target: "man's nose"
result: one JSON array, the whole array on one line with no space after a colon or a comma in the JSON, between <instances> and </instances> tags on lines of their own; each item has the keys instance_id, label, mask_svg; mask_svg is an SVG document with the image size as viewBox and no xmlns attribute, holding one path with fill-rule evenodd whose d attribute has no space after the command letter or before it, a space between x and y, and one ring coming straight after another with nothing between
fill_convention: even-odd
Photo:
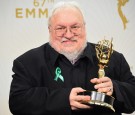
<instances>
[{"instance_id":1,"label":"man's nose","mask_svg":"<svg viewBox=\"0 0 135 115\"><path fill-rule=\"evenodd\" d=\"M74 34L71 30L72 29L68 28L67 29L64 36L67 38L71 38L75 35Z\"/></svg>"}]
</instances>

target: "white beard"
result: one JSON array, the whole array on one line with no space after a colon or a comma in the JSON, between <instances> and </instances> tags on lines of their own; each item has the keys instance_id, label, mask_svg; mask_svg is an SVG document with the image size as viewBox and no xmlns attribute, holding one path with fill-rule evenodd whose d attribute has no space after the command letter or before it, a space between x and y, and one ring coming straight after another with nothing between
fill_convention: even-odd
<instances>
[{"instance_id":1,"label":"white beard","mask_svg":"<svg viewBox=\"0 0 135 115\"><path fill-rule=\"evenodd\" d=\"M59 53L64 55L70 62L74 62L75 63L83 52L87 45L87 43L85 42L82 47L78 50L72 51L74 52L69 52L61 50ZM75 62L75 60L76 60L76 61Z\"/></svg>"},{"instance_id":2,"label":"white beard","mask_svg":"<svg viewBox=\"0 0 135 115\"><path fill-rule=\"evenodd\" d=\"M87 41L85 40L83 44L81 45L79 49L75 49L75 50L71 52L72 51L67 51L64 49L60 49L56 47L55 43L54 43L51 41L49 42L51 47L53 48L58 52L63 55L73 64L75 63L83 52L87 45ZM61 42L63 42L67 40L66 38L62 38ZM73 40L73 41L77 39L73 38L69 39L72 40ZM69 47L71 46L66 46Z\"/></svg>"}]
</instances>

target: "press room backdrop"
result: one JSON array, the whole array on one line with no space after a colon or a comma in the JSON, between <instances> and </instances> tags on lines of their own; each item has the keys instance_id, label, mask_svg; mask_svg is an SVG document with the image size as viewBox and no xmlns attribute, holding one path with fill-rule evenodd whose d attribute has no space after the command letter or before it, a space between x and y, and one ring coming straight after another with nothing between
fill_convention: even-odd
<instances>
[{"instance_id":1,"label":"press room backdrop","mask_svg":"<svg viewBox=\"0 0 135 115\"><path fill-rule=\"evenodd\" d=\"M0 115L12 115L9 111L8 105L8 101L10 85L12 79L11 74L12 76L12 63L14 59L20 55L28 50L39 46L43 44L49 40L49 36L48 32L47 25L48 16L53 5L60 0L0 0ZM75 0L80 3L83 9L86 21L87 31L87 39L91 42L96 43L105 37L109 39L113 38L114 49L124 54L129 64L134 75L135 75L135 0ZM70 1L66 0L64 1Z\"/></svg>"}]
</instances>

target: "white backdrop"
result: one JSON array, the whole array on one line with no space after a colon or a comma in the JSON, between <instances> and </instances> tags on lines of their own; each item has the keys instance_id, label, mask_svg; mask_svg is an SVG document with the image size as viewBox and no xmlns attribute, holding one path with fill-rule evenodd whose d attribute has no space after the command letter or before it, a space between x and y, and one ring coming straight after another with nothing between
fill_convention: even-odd
<instances>
[{"instance_id":1,"label":"white backdrop","mask_svg":"<svg viewBox=\"0 0 135 115\"><path fill-rule=\"evenodd\" d=\"M0 115L12 115L9 111L8 105L8 101L10 85L12 79L11 74L12 76L12 64L14 59L20 55L28 50L41 45L48 41L49 37L47 26L48 15L53 4L61 0L0 0L0 57ZM87 37L88 41L96 43L98 41L104 38L104 37L109 38L113 37L114 49L124 54L129 64L134 75L135 75L135 55L134 51L135 47L135 38L134 40L135 32L135 0L79 0L75 0L80 3L83 9L85 15L87 28ZM125 23L125 30L124 27L122 13L128 21L128 23ZM124 6L119 5L117 4L121 2L125 2ZM121 11L121 14L118 12ZM67 1L69 0L64 0Z\"/></svg>"}]
</instances>

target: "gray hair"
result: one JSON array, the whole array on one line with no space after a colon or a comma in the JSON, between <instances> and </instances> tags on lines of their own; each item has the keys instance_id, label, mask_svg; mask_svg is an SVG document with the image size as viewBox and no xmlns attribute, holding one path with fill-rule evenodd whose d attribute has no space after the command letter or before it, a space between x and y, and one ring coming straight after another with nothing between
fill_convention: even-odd
<instances>
[{"instance_id":1,"label":"gray hair","mask_svg":"<svg viewBox=\"0 0 135 115\"><path fill-rule=\"evenodd\" d=\"M50 26L51 22L51 18L52 18L56 10L58 10L58 9L67 7L76 8L79 12L80 10L80 14L81 13L83 17L84 23L85 25L85 22L83 12L79 4L75 1L61 1L57 3L56 3L52 9L49 16L48 22L48 26Z\"/></svg>"}]
</instances>

